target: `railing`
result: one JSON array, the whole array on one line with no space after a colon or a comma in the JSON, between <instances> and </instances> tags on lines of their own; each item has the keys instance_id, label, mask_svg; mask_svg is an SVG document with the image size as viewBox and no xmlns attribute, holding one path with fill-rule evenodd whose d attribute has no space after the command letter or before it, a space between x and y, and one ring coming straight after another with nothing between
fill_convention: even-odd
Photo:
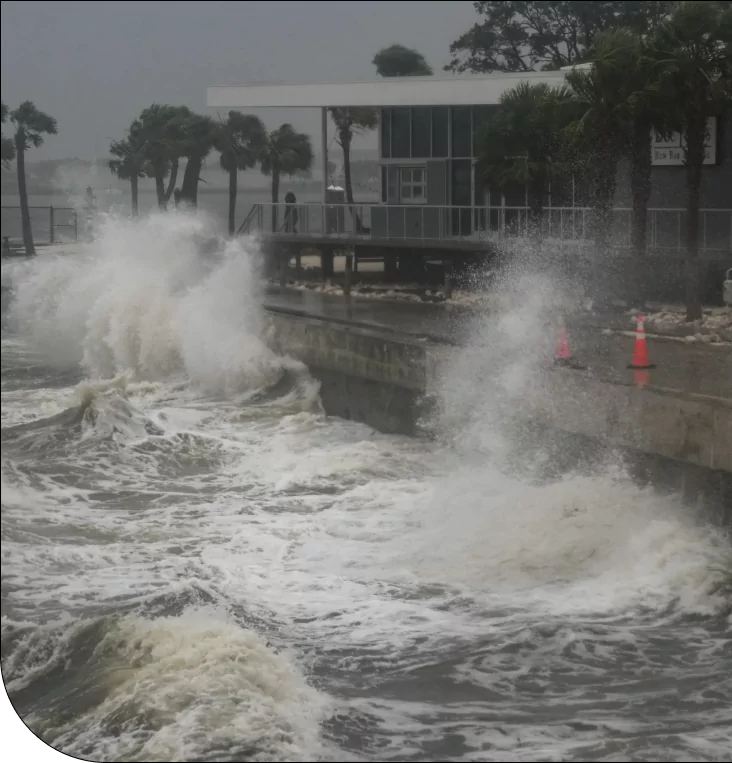
<instances>
[{"instance_id":1,"label":"railing","mask_svg":"<svg viewBox=\"0 0 732 763\"><path fill-rule=\"evenodd\" d=\"M49 206L31 206L29 209L34 242L38 244L49 244L72 241L77 241L79 236L77 211L73 208ZM0 220L0 236L5 244L22 242L22 231L21 208L17 206L2 206Z\"/></svg>"},{"instance_id":2,"label":"railing","mask_svg":"<svg viewBox=\"0 0 732 763\"><path fill-rule=\"evenodd\" d=\"M412 242L460 241L474 242L516 239L535 237L564 247L579 246L592 240L592 209L583 207L545 207L537 222L528 207L489 207L365 204L283 204L261 203L253 206L239 232L302 238L338 238L368 240L400 240ZM685 248L686 213L684 209L649 208L648 212L647 247L652 250L681 250ZM700 213L700 249L709 255L732 253L732 209L702 209ZM625 249L631 246L631 208L614 208L610 229L610 243L614 248Z\"/></svg>"}]
</instances>

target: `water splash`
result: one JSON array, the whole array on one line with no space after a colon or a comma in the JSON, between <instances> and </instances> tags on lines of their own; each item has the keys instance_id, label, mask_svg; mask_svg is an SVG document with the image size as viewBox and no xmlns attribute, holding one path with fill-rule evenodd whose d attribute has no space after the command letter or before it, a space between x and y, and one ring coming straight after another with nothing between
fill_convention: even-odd
<instances>
[{"instance_id":1,"label":"water splash","mask_svg":"<svg viewBox=\"0 0 732 763\"><path fill-rule=\"evenodd\" d=\"M217 239L211 222L201 214L167 213L131 221L112 216L101 216L96 241L81 246L78 254L37 257L15 273L12 318L21 333L50 362L63 367L79 365L93 378L107 378L125 372L138 379L160 380L182 375L206 392L223 394L264 386L275 381L289 364L277 358L258 337L262 328L257 276L258 254L251 244Z\"/></svg>"}]
</instances>

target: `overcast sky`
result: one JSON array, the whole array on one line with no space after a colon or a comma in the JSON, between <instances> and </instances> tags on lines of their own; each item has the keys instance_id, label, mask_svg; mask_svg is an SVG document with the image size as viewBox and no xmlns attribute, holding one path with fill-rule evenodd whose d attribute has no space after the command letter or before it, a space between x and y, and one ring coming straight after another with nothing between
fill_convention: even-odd
<instances>
[{"instance_id":1,"label":"overcast sky","mask_svg":"<svg viewBox=\"0 0 732 763\"><path fill-rule=\"evenodd\" d=\"M122 137L131 120L151 102L182 104L206 113L206 86L213 84L234 84L261 81L343 81L375 78L372 56L378 49L395 42L419 49L439 76L449 57L449 44L477 19L472 3L465 0L421 2L116 2L3 2L1 6L1 99L12 108L26 98L58 119L60 135L48 139L43 149L33 151L33 160L76 156L82 158L106 157L109 137ZM314 145L319 145L317 112L308 110L295 113L269 109L258 112L270 129L287 120L315 136Z\"/></svg>"}]
</instances>

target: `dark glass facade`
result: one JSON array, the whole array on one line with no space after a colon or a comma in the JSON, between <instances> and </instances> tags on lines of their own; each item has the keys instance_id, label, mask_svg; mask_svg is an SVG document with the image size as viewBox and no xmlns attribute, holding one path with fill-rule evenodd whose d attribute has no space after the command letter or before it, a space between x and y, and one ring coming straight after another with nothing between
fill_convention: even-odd
<instances>
[{"instance_id":1,"label":"dark glass facade","mask_svg":"<svg viewBox=\"0 0 732 763\"><path fill-rule=\"evenodd\" d=\"M472 108L468 106L452 107L451 139L452 143L452 157L466 157L468 158L472 156Z\"/></svg>"},{"instance_id":2,"label":"dark glass facade","mask_svg":"<svg viewBox=\"0 0 732 763\"><path fill-rule=\"evenodd\" d=\"M432 156L436 158L448 157L448 125L449 111L447 107L435 107L431 109L432 125Z\"/></svg>"},{"instance_id":3,"label":"dark glass facade","mask_svg":"<svg viewBox=\"0 0 732 763\"><path fill-rule=\"evenodd\" d=\"M429 158L431 155L431 110L429 107L411 108L411 156L414 158Z\"/></svg>"},{"instance_id":4,"label":"dark glass facade","mask_svg":"<svg viewBox=\"0 0 732 763\"><path fill-rule=\"evenodd\" d=\"M407 108L395 108L391 110L391 158L410 158L411 154L411 109Z\"/></svg>"}]
</instances>

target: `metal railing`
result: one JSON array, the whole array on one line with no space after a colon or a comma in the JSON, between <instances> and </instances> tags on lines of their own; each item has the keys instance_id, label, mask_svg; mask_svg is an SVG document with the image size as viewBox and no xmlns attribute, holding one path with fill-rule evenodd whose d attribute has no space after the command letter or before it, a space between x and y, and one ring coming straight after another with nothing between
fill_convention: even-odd
<instances>
[{"instance_id":1,"label":"metal railing","mask_svg":"<svg viewBox=\"0 0 732 763\"><path fill-rule=\"evenodd\" d=\"M34 242L38 244L49 244L74 241L78 241L79 233L77 209L66 207L44 206L30 206L29 209ZM2 206L0 218L0 237L12 244L22 243L22 229L21 210L20 206Z\"/></svg>"},{"instance_id":2,"label":"metal railing","mask_svg":"<svg viewBox=\"0 0 732 763\"><path fill-rule=\"evenodd\" d=\"M260 203L253 206L238 232L301 238L337 238L367 240L439 241L452 242L457 241L474 242L517 239L536 237L564 247L579 246L592 240L593 231L592 210L586 207L545 207L537 220L527 206L474 207L464 206L362 204L284 204ZM647 247L651 250L681 250L685 248L686 210L677 208L650 208L648 212ZM700 214L700 249L709 254L732 253L732 209L701 209ZM620 207L613 210L610 228L610 244L618 250L631 247L631 208Z\"/></svg>"}]
</instances>

